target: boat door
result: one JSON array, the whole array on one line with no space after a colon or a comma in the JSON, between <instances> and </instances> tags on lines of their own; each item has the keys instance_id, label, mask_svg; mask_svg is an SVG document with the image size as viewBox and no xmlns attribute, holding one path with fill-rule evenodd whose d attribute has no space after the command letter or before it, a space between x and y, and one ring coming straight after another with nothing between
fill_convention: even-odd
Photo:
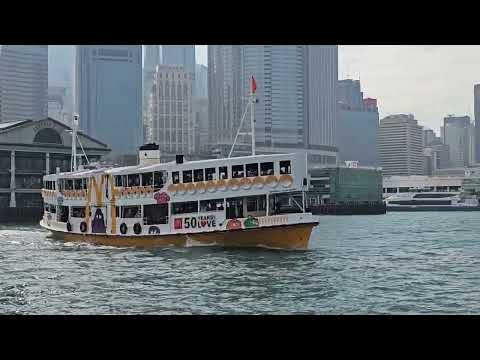
<instances>
[{"instance_id":1,"label":"boat door","mask_svg":"<svg viewBox=\"0 0 480 360\"><path fill-rule=\"evenodd\" d=\"M243 197L239 197L237 198L230 198L226 199L226 218L228 219L243 218Z\"/></svg>"},{"instance_id":2,"label":"boat door","mask_svg":"<svg viewBox=\"0 0 480 360\"><path fill-rule=\"evenodd\" d=\"M108 225L107 220L108 218L107 207L105 206L100 207L92 206L91 228L92 233L106 233L107 225Z\"/></svg>"}]
</instances>

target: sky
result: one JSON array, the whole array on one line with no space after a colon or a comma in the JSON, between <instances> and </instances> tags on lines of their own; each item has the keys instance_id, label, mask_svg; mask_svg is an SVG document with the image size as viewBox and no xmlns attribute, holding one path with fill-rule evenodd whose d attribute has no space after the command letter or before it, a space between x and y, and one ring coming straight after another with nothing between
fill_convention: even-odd
<instances>
[{"instance_id":1,"label":"sky","mask_svg":"<svg viewBox=\"0 0 480 360\"><path fill-rule=\"evenodd\" d=\"M440 127L443 123L443 118L449 114L470 116L473 121L473 85L480 82L480 46L474 45L365 45L340 45L339 50L339 79L351 78L360 79L364 96L378 99L380 118L393 114L413 114L420 124L434 130L439 134ZM207 53L205 45L198 45L196 49L197 62L207 65Z\"/></svg>"}]
</instances>

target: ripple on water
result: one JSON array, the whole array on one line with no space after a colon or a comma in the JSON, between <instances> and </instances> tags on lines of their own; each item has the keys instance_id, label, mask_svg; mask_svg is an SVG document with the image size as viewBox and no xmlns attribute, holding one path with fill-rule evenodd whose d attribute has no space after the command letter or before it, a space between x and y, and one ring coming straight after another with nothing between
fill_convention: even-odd
<instances>
[{"instance_id":1,"label":"ripple on water","mask_svg":"<svg viewBox=\"0 0 480 360\"><path fill-rule=\"evenodd\" d=\"M0 225L0 313L9 314L222 314L404 314L420 313L457 314L480 314L480 282L480 259L476 254L480 253L480 224L475 213L390 213L384 216L323 216L312 235L310 250L304 251L281 251L269 249L226 249L214 247L135 249L60 242L50 238L49 233L37 227Z\"/></svg>"}]
</instances>

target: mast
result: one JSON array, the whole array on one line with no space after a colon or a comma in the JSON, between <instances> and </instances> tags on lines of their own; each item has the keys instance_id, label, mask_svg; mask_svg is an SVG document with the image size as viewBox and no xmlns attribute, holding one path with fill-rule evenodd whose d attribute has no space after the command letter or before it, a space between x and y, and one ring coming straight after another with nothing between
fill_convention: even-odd
<instances>
[{"instance_id":1,"label":"mast","mask_svg":"<svg viewBox=\"0 0 480 360\"><path fill-rule=\"evenodd\" d=\"M251 92L250 96L251 108L251 128L252 156L256 156L255 139L255 106L256 98L255 100L256 87L256 83L254 78L252 75L251 80Z\"/></svg>"},{"instance_id":2,"label":"mast","mask_svg":"<svg viewBox=\"0 0 480 360\"><path fill-rule=\"evenodd\" d=\"M77 170L77 154L76 152L77 148L76 144L77 134L77 130L79 122L79 117L78 113L73 115L72 132L72 166L71 170L72 172Z\"/></svg>"}]
</instances>

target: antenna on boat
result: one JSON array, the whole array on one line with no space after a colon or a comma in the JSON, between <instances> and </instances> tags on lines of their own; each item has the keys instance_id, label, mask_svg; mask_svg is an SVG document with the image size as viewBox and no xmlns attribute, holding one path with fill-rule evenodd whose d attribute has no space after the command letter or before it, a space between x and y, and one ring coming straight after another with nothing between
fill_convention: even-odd
<instances>
[{"instance_id":1,"label":"antenna on boat","mask_svg":"<svg viewBox=\"0 0 480 360\"><path fill-rule=\"evenodd\" d=\"M77 170L77 161L76 146L77 130L79 122L79 115L75 113L73 116L72 129L72 168L71 170L72 172Z\"/></svg>"},{"instance_id":2,"label":"antenna on boat","mask_svg":"<svg viewBox=\"0 0 480 360\"><path fill-rule=\"evenodd\" d=\"M255 138L255 113L256 93L256 88L257 88L255 80L252 75L250 83L250 95L249 100L245 109L245 111L241 119L235 138L228 156L229 159L232 154L242 127L244 120L250 106L251 118L250 120L251 124L251 129L250 133L242 133L245 135L251 135L251 142L252 156L256 155Z\"/></svg>"}]
</instances>

